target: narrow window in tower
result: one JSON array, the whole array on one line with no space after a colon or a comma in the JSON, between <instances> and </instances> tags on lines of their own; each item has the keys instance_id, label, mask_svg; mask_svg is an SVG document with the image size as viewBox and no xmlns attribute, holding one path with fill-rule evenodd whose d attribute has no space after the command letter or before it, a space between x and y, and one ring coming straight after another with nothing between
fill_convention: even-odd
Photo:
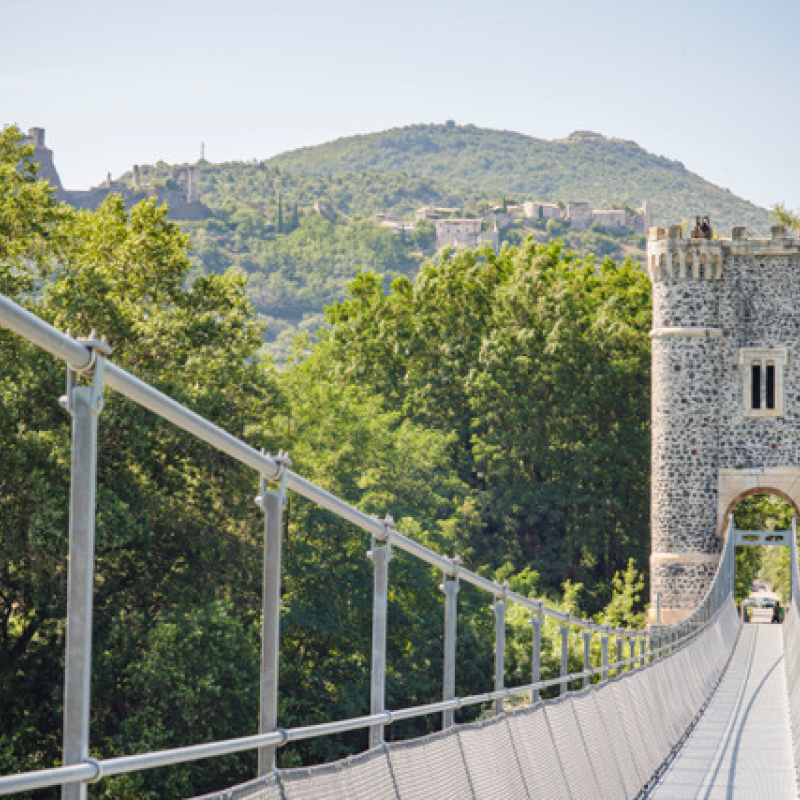
<instances>
[{"instance_id":1,"label":"narrow window in tower","mask_svg":"<svg viewBox=\"0 0 800 800\"><path fill-rule=\"evenodd\" d=\"M775 380L776 374L774 362L767 362L766 371L766 409L775 409L775 400L776 396L775 387Z\"/></svg>"},{"instance_id":2,"label":"narrow window in tower","mask_svg":"<svg viewBox=\"0 0 800 800\"><path fill-rule=\"evenodd\" d=\"M739 355L739 363L743 385L743 416L748 417L776 418L784 415L785 373L789 356L787 348L742 348Z\"/></svg>"},{"instance_id":3,"label":"narrow window in tower","mask_svg":"<svg viewBox=\"0 0 800 800\"><path fill-rule=\"evenodd\" d=\"M760 362L752 363L752 375L751 386L752 390L751 407L753 409L761 409L761 366Z\"/></svg>"}]
</instances>

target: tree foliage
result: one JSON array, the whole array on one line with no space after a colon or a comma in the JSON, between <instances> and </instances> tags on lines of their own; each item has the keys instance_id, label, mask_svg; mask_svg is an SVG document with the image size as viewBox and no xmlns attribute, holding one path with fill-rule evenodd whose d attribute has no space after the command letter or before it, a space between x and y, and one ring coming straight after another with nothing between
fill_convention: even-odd
<instances>
[{"instance_id":1,"label":"tree foliage","mask_svg":"<svg viewBox=\"0 0 800 800\"><path fill-rule=\"evenodd\" d=\"M646 542L646 406L648 303L645 280L632 264L595 263L554 246L525 243L500 254L448 253L426 265L414 283L401 273L390 286L371 271L357 275L346 298L328 312L331 331L299 341L283 375L259 355L263 332L240 271L196 271L185 234L151 201L128 210L113 196L94 213L59 205L32 165L15 128L0 133L0 291L55 325L80 337L95 329L109 339L115 362L256 447L289 449L300 473L373 515L393 514L401 530L444 554L460 553L469 565L529 596L544 596L577 614L604 613L615 620L636 621L641 585L628 559L641 558ZM254 733L257 727L263 521L252 500L259 476L109 390L99 424L91 754L107 757ZM0 330L0 748L0 773L54 766L60 760L70 451L69 418L57 401L64 385L64 365L9 333ZM294 495L285 514L279 723L288 727L367 713L370 652L371 570L364 533ZM394 551L390 566L388 705L395 708L433 701L441 696L443 600L438 572ZM172 798L219 789L253 776L255 761L251 753L105 780L94 791L103 797ZM472 694L491 688L493 618L484 594L464 585L459 596L459 693ZM282 766L334 758L364 748L364 732L304 742L280 752ZM527 681L530 673L530 625L518 608L509 615L509 680ZM284 243L330 234L343 254L357 246L333 223L301 215ZM400 738L433 730L438 720L424 718L392 726L389 735ZM557 670L556 630L545 630L545 675ZM296 223L288 200L284 210L287 226ZM570 659L581 664L577 638Z\"/></svg>"},{"instance_id":2,"label":"tree foliage","mask_svg":"<svg viewBox=\"0 0 800 800\"><path fill-rule=\"evenodd\" d=\"M466 553L473 553L479 540L481 557L499 566L509 558L518 568L535 563L549 587L564 580L609 579L633 557L644 564L648 505L648 399L650 299L647 278L633 265L580 259L557 244L542 247L530 241L500 254L464 252L446 254L425 265L415 283L399 278L386 295L376 275L363 274L350 284L351 299L329 310L331 356L345 379L370 386L411 419L453 435L452 455L460 476L471 487L479 509L473 526L459 533Z\"/></svg>"},{"instance_id":3,"label":"tree foliage","mask_svg":"<svg viewBox=\"0 0 800 800\"><path fill-rule=\"evenodd\" d=\"M771 584L773 589L785 603L789 598L789 549L765 546L763 547L740 547L736 556L736 574L735 596L738 603L750 595L754 579L760 574ZM794 509L788 502L774 495L754 495L745 498L739 503L734 511L734 523L739 530L789 530L791 526Z\"/></svg>"}]
</instances>

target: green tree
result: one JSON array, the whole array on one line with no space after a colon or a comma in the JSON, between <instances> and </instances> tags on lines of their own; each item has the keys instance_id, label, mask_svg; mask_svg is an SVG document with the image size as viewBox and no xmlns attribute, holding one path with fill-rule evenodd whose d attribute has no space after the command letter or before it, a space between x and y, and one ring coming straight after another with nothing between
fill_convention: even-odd
<instances>
[{"instance_id":1,"label":"green tree","mask_svg":"<svg viewBox=\"0 0 800 800\"><path fill-rule=\"evenodd\" d=\"M636 569L634 560L630 559L624 572L617 572L612 580L613 590L612 598L602 614L598 615L598 622L615 627L643 628L644 624L643 603L643 592L645 584L644 576Z\"/></svg>"},{"instance_id":2,"label":"green tree","mask_svg":"<svg viewBox=\"0 0 800 800\"><path fill-rule=\"evenodd\" d=\"M264 421L280 407L281 395L271 369L254 358L262 338L244 291L244 278L231 274L199 277L189 287L185 281L191 267L184 236L151 201L126 212L119 197L111 197L97 213L66 210L27 172L24 186L12 180L0 184L0 206L12 208L24 198L32 206L28 220L44 220L42 225L6 227L4 253L25 256L1 259L0 289L55 325L83 335L96 326L112 343L116 362L239 435L258 445L272 445ZM94 643L95 649L93 745L106 755L125 743L127 753L144 743L119 733L129 715L142 712L128 666L145 656L156 641L152 632L182 604L208 609L217 599L232 601L244 630L258 613L260 525L251 501L255 480L247 471L109 391L100 423ZM0 435L4 444L0 456L0 711L3 722L2 772L54 764L59 759L69 478L69 419L56 401L63 390L64 365L3 331L0 335ZM234 736L254 720L254 709L244 718L242 687L225 686L222 695L232 714L207 718L214 737ZM168 718L161 718L161 745L187 744ZM16 166L24 152L14 146L14 132L5 132L5 160ZM207 714L206 695L199 691L184 713ZM206 772L209 787L224 773ZM152 796L166 796L151 784Z\"/></svg>"},{"instance_id":3,"label":"green tree","mask_svg":"<svg viewBox=\"0 0 800 800\"><path fill-rule=\"evenodd\" d=\"M800 213L790 211L784 204L776 203L772 208L772 215L776 222L786 227L791 230L800 231Z\"/></svg>"},{"instance_id":4,"label":"green tree","mask_svg":"<svg viewBox=\"0 0 800 800\"><path fill-rule=\"evenodd\" d=\"M528 241L523 247L506 249L501 255L464 251L444 254L425 265L414 284L399 279L385 295L376 276L363 273L349 285L351 298L329 310L335 358L345 378L374 387L391 407L401 407L409 418L454 435L452 453L456 469L476 494L480 523L472 528L467 551L479 542L483 563L529 565L541 572L545 587L558 588L565 576L583 581L603 579L607 601L611 577L632 558L645 560L649 480L648 415L650 297L647 279L633 263L583 261L559 245L540 246Z\"/></svg>"},{"instance_id":5,"label":"green tree","mask_svg":"<svg viewBox=\"0 0 800 800\"><path fill-rule=\"evenodd\" d=\"M750 595L753 581L760 573L772 584L773 589L784 601L788 600L789 588L789 552L787 548L769 547L739 547L736 556L736 576L735 596L738 603ZM753 495L742 500L734 511L734 523L739 530L790 530L794 509L788 502L774 495Z\"/></svg>"},{"instance_id":6,"label":"green tree","mask_svg":"<svg viewBox=\"0 0 800 800\"><path fill-rule=\"evenodd\" d=\"M415 226L412 236L412 242L421 250L426 251L432 248L435 243L436 235L435 226L428 220L423 219L418 221Z\"/></svg>"}]
</instances>

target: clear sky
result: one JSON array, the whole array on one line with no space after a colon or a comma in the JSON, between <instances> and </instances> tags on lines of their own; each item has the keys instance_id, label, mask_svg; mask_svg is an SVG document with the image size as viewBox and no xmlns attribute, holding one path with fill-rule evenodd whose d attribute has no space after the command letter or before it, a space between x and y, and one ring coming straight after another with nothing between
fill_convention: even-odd
<instances>
[{"instance_id":1,"label":"clear sky","mask_svg":"<svg viewBox=\"0 0 800 800\"><path fill-rule=\"evenodd\" d=\"M687 1L509 0L494 3L472 0L409 0L393 4L370 0L128 0L0 0L0 123L44 127L66 188L85 188L139 163L195 161L203 141L209 161L260 159L295 147L416 122L455 121L512 130L543 138L560 138L579 128L634 140L649 151L682 161L690 169L748 199L766 206L779 200L800 209L800 107L797 90L800 61L800 4L795 0L701 0Z\"/></svg>"}]
</instances>

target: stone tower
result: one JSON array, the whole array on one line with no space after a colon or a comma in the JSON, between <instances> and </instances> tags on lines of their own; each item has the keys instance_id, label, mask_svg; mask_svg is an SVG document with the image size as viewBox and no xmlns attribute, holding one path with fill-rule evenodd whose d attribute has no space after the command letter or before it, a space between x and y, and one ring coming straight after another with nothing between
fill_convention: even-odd
<instances>
[{"instance_id":1,"label":"stone tower","mask_svg":"<svg viewBox=\"0 0 800 800\"><path fill-rule=\"evenodd\" d=\"M659 596L664 624L684 619L698 604L713 579L726 530L727 515L743 497L760 492L776 494L800 506L800 241L786 236L783 227L773 227L771 239L749 239L744 228L734 228L732 239L712 239L710 229L696 229L685 239L679 226L649 229L646 266L653 285L652 381L651 609Z\"/></svg>"},{"instance_id":2,"label":"stone tower","mask_svg":"<svg viewBox=\"0 0 800 800\"><path fill-rule=\"evenodd\" d=\"M64 200L66 195L54 162L53 153L45 144L45 136L46 132L44 128L35 127L28 130L28 135L23 138L23 144L34 146L34 154L33 158L39 165L39 177L49 181L54 190L55 196L60 200Z\"/></svg>"}]
</instances>

